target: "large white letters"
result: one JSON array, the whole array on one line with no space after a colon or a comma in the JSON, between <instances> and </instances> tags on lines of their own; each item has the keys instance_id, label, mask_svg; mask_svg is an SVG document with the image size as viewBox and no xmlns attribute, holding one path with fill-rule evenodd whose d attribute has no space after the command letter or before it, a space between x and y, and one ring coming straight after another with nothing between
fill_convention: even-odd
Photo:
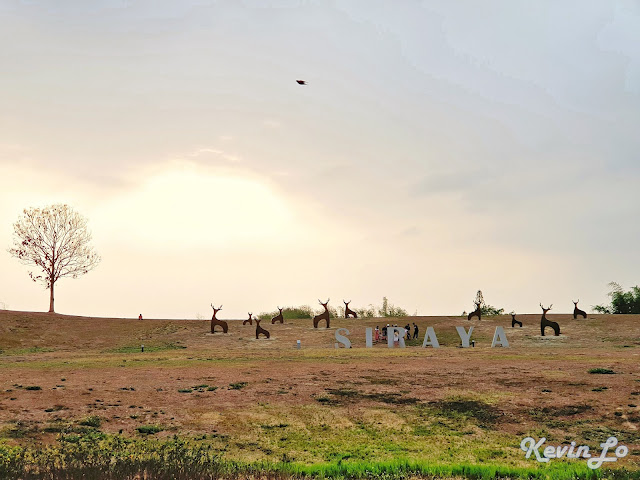
<instances>
[{"instance_id":1,"label":"large white letters","mask_svg":"<svg viewBox=\"0 0 640 480\"><path fill-rule=\"evenodd\" d=\"M434 330L433 327L427 327L422 347L425 348L429 345L432 345L433 348L439 348L439 343Z\"/></svg>"},{"instance_id":2,"label":"large white letters","mask_svg":"<svg viewBox=\"0 0 640 480\"><path fill-rule=\"evenodd\" d=\"M342 343L345 347L346 348L351 348L351 344L350 340L344 335L349 335L349 330L345 328L338 328L335 332L335 339L338 341L334 344L335 348L340 348L340 343Z\"/></svg>"},{"instance_id":3,"label":"large white letters","mask_svg":"<svg viewBox=\"0 0 640 480\"><path fill-rule=\"evenodd\" d=\"M456 329L461 339L463 349L464 348L468 348L471 335L474 327L472 325L469 329L468 334L465 330L463 326L457 326Z\"/></svg>"}]
</instances>

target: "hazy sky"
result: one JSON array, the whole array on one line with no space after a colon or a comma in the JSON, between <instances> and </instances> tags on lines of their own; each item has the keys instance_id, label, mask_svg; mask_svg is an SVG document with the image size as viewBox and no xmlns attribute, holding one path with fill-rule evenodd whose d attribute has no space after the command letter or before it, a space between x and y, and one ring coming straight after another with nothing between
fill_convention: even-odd
<instances>
[{"instance_id":1,"label":"hazy sky","mask_svg":"<svg viewBox=\"0 0 640 480\"><path fill-rule=\"evenodd\" d=\"M570 312L577 297L583 310L607 301L607 283L615 280L627 288L639 283L640 248L640 2L636 1L283 1L0 1L0 299L9 309L47 311L48 293L29 279L26 268L5 251L12 245L12 226L26 207L66 202L87 218L102 264L80 279L61 279L56 286L56 312L79 315L176 318L211 317L210 302L224 305L219 318L240 318L285 305L317 305L318 297L338 307L345 298L355 309L388 297L392 303L423 315L458 314L469 309L479 288L489 304L522 313L540 312L539 302L554 304L553 312Z\"/></svg>"}]
</instances>

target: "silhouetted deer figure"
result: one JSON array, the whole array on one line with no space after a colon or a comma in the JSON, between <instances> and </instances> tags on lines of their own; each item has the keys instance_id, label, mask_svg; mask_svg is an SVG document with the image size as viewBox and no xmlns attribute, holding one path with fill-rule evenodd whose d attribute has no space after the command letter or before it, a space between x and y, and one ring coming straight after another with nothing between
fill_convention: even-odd
<instances>
[{"instance_id":1,"label":"silhouetted deer figure","mask_svg":"<svg viewBox=\"0 0 640 480\"><path fill-rule=\"evenodd\" d=\"M250 313L248 312L249 317L248 319L243 321L243 325L246 325L248 323L249 325L253 325L252 313Z\"/></svg>"},{"instance_id":2,"label":"silhouetted deer figure","mask_svg":"<svg viewBox=\"0 0 640 480\"><path fill-rule=\"evenodd\" d=\"M256 319L255 318L256 326L256 339L258 339L260 334L264 334L267 339L271 337L269 331L265 330L264 328L260 327L260 321L262 320Z\"/></svg>"},{"instance_id":3,"label":"silhouetted deer figure","mask_svg":"<svg viewBox=\"0 0 640 480\"><path fill-rule=\"evenodd\" d=\"M322 320L326 320L326 328L330 328L330 316L327 305L330 299L328 298L327 302L325 303L324 303L319 300L318 300L320 304L324 307L325 311L322 313L318 315L314 316L313 322L314 328L318 328L318 323Z\"/></svg>"},{"instance_id":4,"label":"silhouetted deer figure","mask_svg":"<svg viewBox=\"0 0 640 480\"><path fill-rule=\"evenodd\" d=\"M350 315L352 315L352 317L357 319L357 313L349 308L348 304L352 302L351 301L347 302L346 303L343 299L343 303L345 303L345 318L349 318Z\"/></svg>"},{"instance_id":5,"label":"silhouetted deer figure","mask_svg":"<svg viewBox=\"0 0 640 480\"><path fill-rule=\"evenodd\" d=\"M219 326L223 328L223 333L227 333L228 329L228 325L226 321L218 320L216 317L217 312L221 310L222 309L222 305L218 308L216 309L211 303L211 306L213 310L213 314L211 322L211 333L215 333L215 326Z\"/></svg>"},{"instance_id":6,"label":"silhouetted deer figure","mask_svg":"<svg viewBox=\"0 0 640 480\"><path fill-rule=\"evenodd\" d=\"M521 328L523 325L521 321L516 320L516 315L515 313L511 313L512 319L512 328L514 328L517 323Z\"/></svg>"},{"instance_id":7,"label":"silhouetted deer figure","mask_svg":"<svg viewBox=\"0 0 640 480\"><path fill-rule=\"evenodd\" d=\"M468 320L472 320L470 319L474 316L477 316L479 321L480 319L481 321L481 306L480 308L481 303L475 302L474 303L476 306L476 310L468 314Z\"/></svg>"},{"instance_id":8,"label":"silhouetted deer figure","mask_svg":"<svg viewBox=\"0 0 640 480\"><path fill-rule=\"evenodd\" d=\"M576 319L578 315L582 315L586 320L587 316L586 312L583 311L577 307L577 305L579 302L579 300L575 302L572 301L574 304L573 318Z\"/></svg>"},{"instance_id":9,"label":"silhouetted deer figure","mask_svg":"<svg viewBox=\"0 0 640 480\"><path fill-rule=\"evenodd\" d=\"M283 314L282 312L283 308L277 307L279 311L279 314L276 316L272 318L271 323L274 324L277 322L284 323Z\"/></svg>"},{"instance_id":10,"label":"silhouetted deer figure","mask_svg":"<svg viewBox=\"0 0 640 480\"><path fill-rule=\"evenodd\" d=\"M546 310L540 302L541 309L542 307L543 313L541 319L541 336L545 336L545 327L551 327L554 331L556 336L560 336L560 328L558 323L551 321L546 318L546 314L552 307L552 303Z\"/></svg>"}]
</instances>

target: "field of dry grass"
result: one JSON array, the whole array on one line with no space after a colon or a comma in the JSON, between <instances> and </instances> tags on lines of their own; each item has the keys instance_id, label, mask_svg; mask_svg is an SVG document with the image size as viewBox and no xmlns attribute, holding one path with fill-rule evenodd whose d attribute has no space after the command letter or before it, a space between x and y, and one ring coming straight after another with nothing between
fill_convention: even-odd
<instances>
[{"instance_id":1,"label":"field of dry grass","mask_svg":"<svg viewBox=\"0 0 640 480\"><path fill-rule=\"evenodd\" d=\"M617 463L633 469L640 467L640 368L640 316L591 315L585 320L562 314L547 316L561 325L563 336L539 336L540 314L518 316L525 327L512 329L510 316L491 317L480 321L457 317L409 317L390 321L399 325L416 322L423 336L427 326L434 327L442 348L421 348L422 340L409 342L406 349L388 349L384 344L365 349L365 327L383 326L389 319L335 319L329 329L313 329L311 319L292 320L283 325L261 322L271 333L271 339L255 340L255 327L230 320L229 334L209 334L209 321L102 319L0 310L0 444L52 444L59 433L93 430L133 437L155 432L155 438L181 435L207 443L227 458L243 460L290 460L306 463L357 460L419 459L440 462L498 463L519 466L533 466L518 447L523 436L546 437L552 444L575 442L596 448L612 434L629 447L629 455ZM475 348L458 348L457 326L474 326ZM334 329L348 327L353 349L334 349ZM489 348L496 325L504 326L511 348ZM596 368L612 370L613 374L588 373ZM301 339L301 350L294 346Z\"/></svg>"}]
</instances>

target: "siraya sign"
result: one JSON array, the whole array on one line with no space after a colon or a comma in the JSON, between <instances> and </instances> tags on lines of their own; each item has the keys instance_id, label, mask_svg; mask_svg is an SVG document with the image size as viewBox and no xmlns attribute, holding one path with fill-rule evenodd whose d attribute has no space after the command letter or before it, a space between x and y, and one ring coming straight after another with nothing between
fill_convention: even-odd
<instances>
[{"instance_id":1,"label":"siraya sign","mask_svg":"<svg viewBox=\"0 0 640 480\"><path fill-rule=\"evenodd\" d=\"M398 331L397 339L399 348L406 348L404 338L407 333L406 329L402 327L395 327L389 326L387 332L387 342L388 348L394 348L394 333ZM351 348L351 342L348 337L350 331L345 328L338 328L335 332L335 348L340 348L341 345L347 348ZM509 348L509 344L503 326L496 326L492 342L491 347L495 347L500 346ZM429 346L436 348L440 347L435 331L432 327L427 327L422 345L423 349ZM462 347L469 348L472 332L474 327L471 326L468 331L462 326L457 326L456 330L460 338ZM373 329L367 326L365 336L365 342L366 348L373 348Z\"/></svg>"}]
</instances>

